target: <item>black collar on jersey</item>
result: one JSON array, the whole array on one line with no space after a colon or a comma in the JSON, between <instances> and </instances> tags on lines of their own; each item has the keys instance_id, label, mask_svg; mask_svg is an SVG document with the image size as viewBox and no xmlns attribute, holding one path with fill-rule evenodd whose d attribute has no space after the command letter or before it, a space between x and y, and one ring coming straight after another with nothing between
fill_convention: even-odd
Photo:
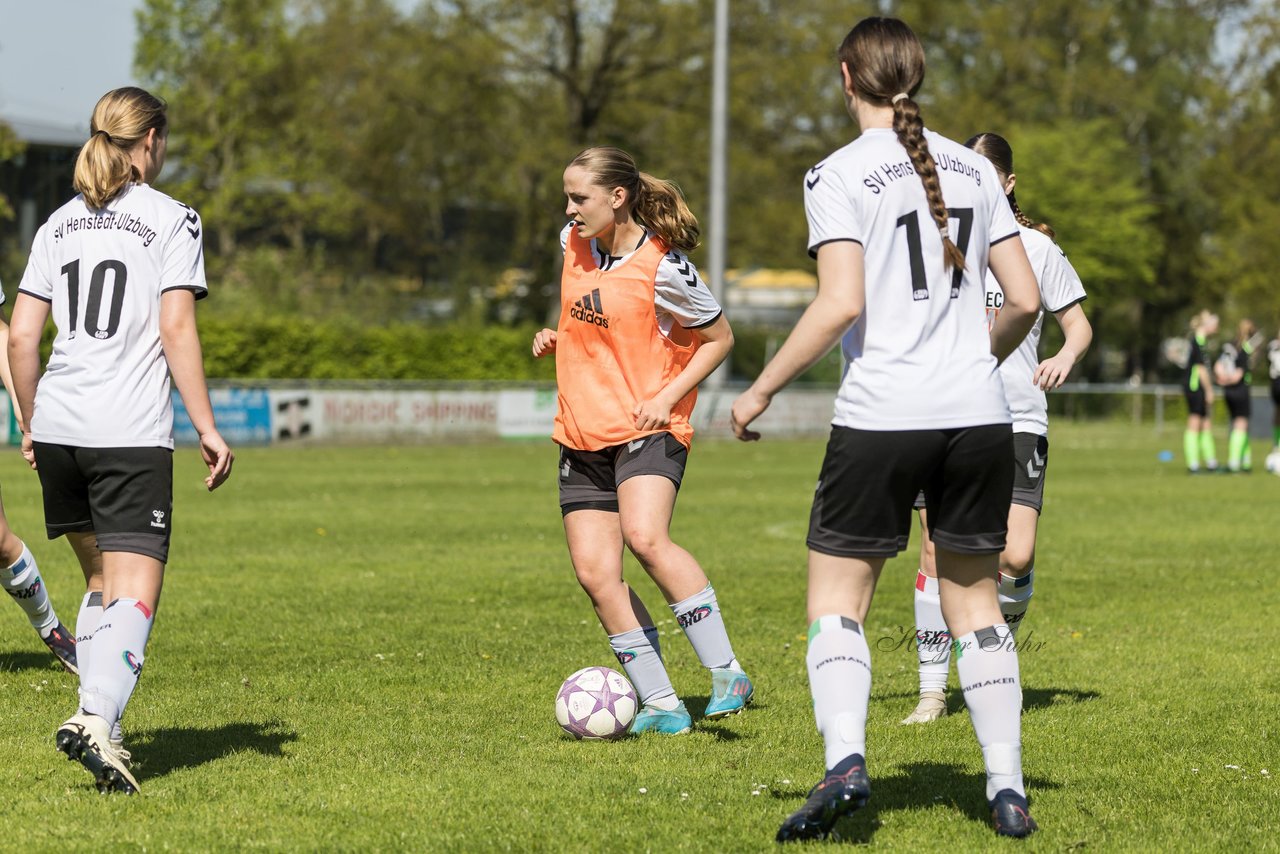
<instances>
[{"instance_id":1,"label":"black collar on jersey","mask_svg":"<svg viewBox=\"0 0 1280 854\"><path fill-rule=\"evenodd\" d=\"M617 256L610 255L602 249L597 240L597 251L599 255L599 260L598 265L601 270L610 270L613 264L630 254L632 254L640 248L646 240L647 236L647 230L642 232L642 235L638 242L631 252L623 255Z\"/></svg>"}]
</instances>

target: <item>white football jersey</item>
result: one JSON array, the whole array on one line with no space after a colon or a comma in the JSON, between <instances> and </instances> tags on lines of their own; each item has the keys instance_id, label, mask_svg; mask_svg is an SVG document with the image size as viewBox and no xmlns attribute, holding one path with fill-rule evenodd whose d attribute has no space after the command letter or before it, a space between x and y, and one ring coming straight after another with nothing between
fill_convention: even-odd
<instances>
[{"instance_id":1,"label":"white football jersey","mask_svg":"<svg viewBox=\"0 0 1280 854\"><path fill-rule=\"evenodd\" d=\"M683 251L672 248L659 264L655 280L655 316L662 334L668 337L675 323L689 330L708 326L720 317L722 309L695 267ZM611 256L594 238L589 242L599 270L608 270L625 264L652 234L646 231L645 238L630 252L621 256ZM565 252L572 222L563 228L560 234L561 250Z\"/></svg>"},{"instance_id":2,"label":"white football jersey","mask_svg":"<svg viewBox=\"0 0 1280 854\"><path fill-rule=\"evenodd\" d=\"M1039 231L1019 226L1022 239L1039 286L1041 310L1032 329L1020 345L1000 366L1000 375L1011 412L1014 431L1048 435L1047 403L1045 395L1032 381L1039 363L1038 348L1045 312L1056 313L1087 299L1081 280L1063 252L1051 238ZM989 270L986 277L986 305L989 325L993 324L1003 304L1003 290Z\"/></svg>"},{"instance_id":3,"label":"white football jersey","mask_svg":"<svg viewBox=\"0 0 1280 854\"><path fill-rule=\"evenodd\" d=\"M805 199L811 256L825 243L849 240L863 245L865 259L865 310L841 342L846 366L835 406L833 424L867 430L905 430L951 428L1011 422L986 324L984 283L990 245L1006 239L1016 239L1020 232L988 159L936 133L925 131L949 212L948 233L967 259L963 270L945 268L942 243L929 210L923 185L893 129L869 129L810 170L805 177Z\"/></svg>"},{"instance_id":4,"label":"white football jersey","mask_svg":"<svg viewBox=\"0 0 1280 854\"><path fill-rule=\"evenodd\" d=\"M1268 347L1269 375L1272 380L1280 379L1280 339L1275 339L1270 342Z\"/></svg>"},{"instance_id":5,"label":"white football jersey","mask_svg":"<svg viewBox=\"0 0 1280 854\"><path fill-rule=\"evenodd\" d=\"M101 211L92 211L79 195L55 212L37 233L19 291L49 303L57 330L51 355L38 387L31 427L35 441L85 447L173 447L170 377L160 340L160 294L171 289L189 289L199 298L207 295L200 219L195 211L147 185L131 185Z\"/></svg>"}]
</instances>

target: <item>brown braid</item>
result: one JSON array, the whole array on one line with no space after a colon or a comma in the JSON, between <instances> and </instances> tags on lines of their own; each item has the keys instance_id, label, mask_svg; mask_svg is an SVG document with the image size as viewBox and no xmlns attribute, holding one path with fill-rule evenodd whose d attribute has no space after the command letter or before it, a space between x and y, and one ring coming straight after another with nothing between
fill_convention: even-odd
<instances>
[{"instance_id":1,"label":"brown braid","mask_svg":"<svg viewBox=\"0 0 1280 854\"><path fill-rule=\"evenodd\" d=\"M894 18L870 17L859 22L845 38L838 52L838 57L848 70L856 92L866 102L893 107L893 127L899 141L907 151L924 187L930 211L943 244L944 262L947 268L964 268L964 256L948 235L948 216L935 163L923 133L924 125L914 95L923 82L925 71L924 50L914 32L903 22Z\"/></svg>"},{"instance_id":2,"label":"brown braid","mask_svg":"<svg viewBox=\"0 0 1280 854\"><path fill-rule=\"evenodd\" d=\"M961 268L965 266L964 255L954 243L948 233L948 215L939 180L936 166L923 133L924 125L920 115L918 106L911 97L899 99L893 104L894 114L893 126L898 138L910 157L913 165L923 184L930 212L938 228L943 243L945 264L948 269L954 267Z\"/></svg>"},{"instance_id":3,"label":"brown braid","mask_svg":"<svg viewBox=\"0 0 1280 854\"><path fill-rule=\"evenodd\" d=\"M966 141L965 146L986 157L995 167L1002 184L1007 183L1010 176L1014 174L1013 153L1010 144L1000 135L988 131L978 134ZM1041 232L1051 239L1056 239L1056 232L1046 223L1037 223L1030 219L1020 208L1013 192L1009 192L1006 196L1016 220L1023 227Z\"/></svg>"}]
</instances>

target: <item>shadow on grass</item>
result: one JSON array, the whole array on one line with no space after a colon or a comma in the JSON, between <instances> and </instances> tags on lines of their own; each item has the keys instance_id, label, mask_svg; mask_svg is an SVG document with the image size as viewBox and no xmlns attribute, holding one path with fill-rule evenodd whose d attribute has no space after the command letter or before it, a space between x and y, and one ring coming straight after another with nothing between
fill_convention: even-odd
<instances>
[{"instance_id":1,"label":"shadow on grass","mask_svg":"<svg viewBox=\"0 0 1280 854\"><path fill-rule=\"evenodd\" d=\"M1087 702L1101 698L1102 694L1098 691L1061 688L1031 688L1023 686L1023 711L1047 708L1052 706ZM956 714L965 711L964 695L958 690L953 688L948 690L947 701L948 714ZM904 698L917 698L918 693L910 691L900 691L884 694L877 694L877 698L891 699Z\"/></svg>"},{"instance_id":2,"label":"shadow on grass","mask_svg":"<svg viewBox=\"0 0 1280 854\"><path fill-rule=\"evenodd\" d=\"M937 808L960 812L967 818L986 826L990 825L990 813L985 796L986 774L966 771L959 765L927 762L906 764L891 776L871 776L871 799L864 808L842 819L837 825L833 837L843 842L867 844L882 825L881 812ZM1037 791L1059 789L1061 784L1041 777L1027 776L1025 780L1033 813ZM791 809L798 808L809 791L800 789L774 789L770 793L774 799L786 801ZM779 823L786 817L779 814Z\"/></svg>"},{"instance_id":3,"label":"shadow on grass","mask_svg":"<svg viewBox=\"0 0 1280 854\"><path fill-rule=\"evenodd\" d=\"M48 652L24 652L10 652L0 653L0 671L9 672L16 672L28 670L49 670L55 672L62 672L62 668L58 663L56 658Z\"/></svg>"},{"instance_id":4,"label":"shadow on grass","mask_svg":"<svg viewBox=\"0 0 1280 854\"><path fill-rule=\"evenodd\" d=\"M129 747L136 747L139 778L152 779L163 776L175 770L194 767L240 752L253 751L265 756L280 757L284 755L283 746L298 739L297 733L279 721L232 723L210 728L182 727L156 729L127 735Z\"/></svg>"}]
</instances>

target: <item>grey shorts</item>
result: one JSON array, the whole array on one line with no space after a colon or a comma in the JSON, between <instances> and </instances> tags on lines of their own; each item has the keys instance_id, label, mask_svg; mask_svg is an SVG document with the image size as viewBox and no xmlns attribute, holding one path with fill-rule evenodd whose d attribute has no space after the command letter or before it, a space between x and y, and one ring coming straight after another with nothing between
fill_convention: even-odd
<instances>
[{"instance_id":1,"label":"grey shorts","mask_svg":"<svg viewBox=\"0 0 1280 854\"><path fill-rule=\"evenodd\" d=\"M1011 503L1025 506L1035 509L1038 513L1042 510L1045 478L1048 456L1048 441L1046 436L1020 432L1013 435L1015 465L1013 490Z\"/></svg>"},{"instance_id":2,"label":"grey shorts","mask_svg":"<svg viewBox=\"0 0 1280 854\"><path fill-rule=\"evenodd\" d=\"M658 475L670 479L678 490L686 467L688 450L670 433L664 432L643 437L624 444L595 451L581 451L561 446L559 460L559 499L562 515L578 510L589 509L618 512L617 490L619 485L629 478L641 475Z\"/></svg>"}]
</instances>

